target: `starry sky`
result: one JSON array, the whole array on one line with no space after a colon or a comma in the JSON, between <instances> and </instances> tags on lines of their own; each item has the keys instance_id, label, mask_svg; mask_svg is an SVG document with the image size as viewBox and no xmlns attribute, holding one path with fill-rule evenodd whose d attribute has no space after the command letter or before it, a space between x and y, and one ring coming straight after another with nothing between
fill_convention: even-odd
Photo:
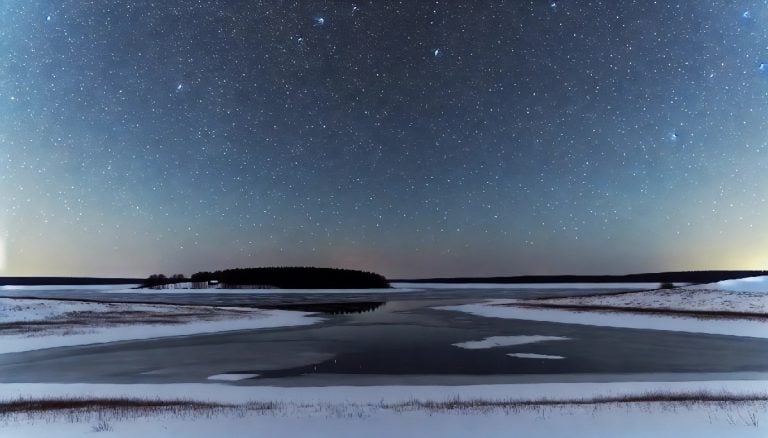
<instances>
[{"instance_id":1,"label":"starry sky","mask_svg":"<svg viewBox=\"0 0 768 438\"><path fill-rule=\"evenodd\" d=\"M1 0L0 5L0 275L144 276L157 271L169 274L243 266L306 265L367 269L392 277L541 274L604 274L689 269L768 267L768 5L765 1L534 0L450 1L124 0Z\"/></svg>"}]
</instances>

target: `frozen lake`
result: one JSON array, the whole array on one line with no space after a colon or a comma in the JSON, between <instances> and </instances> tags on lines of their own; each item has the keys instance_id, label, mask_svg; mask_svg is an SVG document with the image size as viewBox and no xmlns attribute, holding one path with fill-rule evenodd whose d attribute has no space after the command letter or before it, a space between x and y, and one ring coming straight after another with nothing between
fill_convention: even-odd
<instances>
[{"instance_id":1,"label":"frozen lake","mask_svg":"<svg viewBox=\"0 0 768 438\"><path fill-rule=\"evenodd\" d=\"M104 301L129 301L250 306L271 305L306 305L310 303L364 303L365 312L325 314L326 321L315 325L232 332L62 348L0 355L0 382L160 383L181 382L207 382L209 377L242 385L299 386L303 385L444 384L582 381L690 380L764 378L768 373L768 340L743 337L604 327L484 317L435 307L477 302L490 298L510 298L581 295L596 292L589 288L438 288L396 293L378 292L329 293L316 292L183 294L160 291L156 293L105 293L92 289L46 290L2 290L0 295L90 299Z\"/></svg>"}]
</instances>

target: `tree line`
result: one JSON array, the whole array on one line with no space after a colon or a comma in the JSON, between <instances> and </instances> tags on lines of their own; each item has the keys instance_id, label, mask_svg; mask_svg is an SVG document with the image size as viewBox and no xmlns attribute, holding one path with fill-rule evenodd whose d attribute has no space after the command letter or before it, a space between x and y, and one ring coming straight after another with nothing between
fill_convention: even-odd
<instances>
[{"instance_id":1,"label":"tree line","mask_svg":"<svg viewBox=\"0 0 768 438\"><path fill-rule=\"evenodd\" d=\"M264 287L271 287L289 289L340 289L363 288L388 288L389 284L384 276L370 272L349 269L305 267L260 267L258 268L241 268L195 273L188 279L180 274L167 277L162 274L152 274L145 282L144 287L153 287L184 282L191 282L198 285L216 283L223 288Z\"/></svg>"}]
</instances>

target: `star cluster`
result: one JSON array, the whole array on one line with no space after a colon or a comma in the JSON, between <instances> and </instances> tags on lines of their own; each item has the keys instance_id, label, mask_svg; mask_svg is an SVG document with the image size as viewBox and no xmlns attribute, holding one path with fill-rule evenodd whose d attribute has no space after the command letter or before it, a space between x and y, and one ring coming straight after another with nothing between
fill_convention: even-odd
<instances>
[{"instance_id":1,"label":"star cluster","mask_svg":"<svg viewBox=\"0 0 768 438\"><path fill-rule=\"evenodd\" d=\"M432 0L372 1L74 1L10 0L0 13L0 273L11 275L144 275L151 272L181 273L238 266L289 265L339 266L372 270L394 277L566 273L622 273L669 269L764 268L768 260L768 204L768 5L761 1L436 1Z\"/></svg>"}]
</instances>

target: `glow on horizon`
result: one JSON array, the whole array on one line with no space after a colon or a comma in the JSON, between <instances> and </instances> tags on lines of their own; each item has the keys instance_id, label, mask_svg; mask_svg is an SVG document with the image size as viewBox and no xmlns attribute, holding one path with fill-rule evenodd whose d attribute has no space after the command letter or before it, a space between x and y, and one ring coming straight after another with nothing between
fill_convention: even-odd
<instances>
[{"instance_id":1,"label":"glow on horizon","mask_svg":"<svg viewBox=\"0 0 768 438\"><path fill-rule=\"evenodd\" d=\"M4 272L6 268L6 242L4 238L0 236L0 273L4 273Z\"/></svg>"}]
</instances>

